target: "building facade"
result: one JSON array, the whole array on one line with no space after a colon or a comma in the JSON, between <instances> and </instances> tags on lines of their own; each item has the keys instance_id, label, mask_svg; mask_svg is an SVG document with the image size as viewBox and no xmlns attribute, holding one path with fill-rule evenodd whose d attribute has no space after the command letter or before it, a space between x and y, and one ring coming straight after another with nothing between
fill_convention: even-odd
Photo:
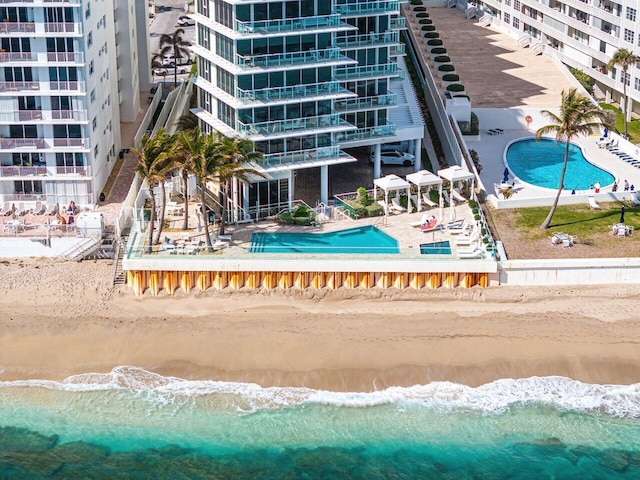
<instances>
[{"instance_id":1,"label":"building facade","mask_svg":"<svg viewBox=\"0 0 640 480\"><path fill-rule=\"evenodd\" d=\"M328 202L328 168L339 169L342 164L357 161L348 149L410 139L411 150L420 155L424 124L420 113L413 123L404 122L400 129L391 119L391 111L399 106L397 100L416 106L415 95L407 81L402 81L404 45L400 40L400 30L405 27L404 18L399 16L399 2L395 0L196 0L196 39L198 108L194 111L204 131L218 131L228 136L238 135L253 141L256 149L264 154L264 161L254 167L265 176L254 180L252 187L244 184L233 196L235 209L244 216L259 207L284 205L295 200L295 171L315 167L320 171L319 200ZM380 148L375 150L376 177L380 175ZM402 91L393 91L394 82Z\"/></svg>"},{"instance_id":2,"label":"building facade","mask_svg":"<svg viewBox=\"0 0 640 480\"><path fill-rule=\"evenodd\" d=\"M39 0L19 1L5 0L0 7L0 177L0 202L22 204L27 208L38 202L66 204L72 200L79 205L92 205L97 201L111 171L121 146L120 121L134 121L140 108L139 88L148 85L149 68L148 49L139 52L138 34L148 43L148 29L145 11L142 20L138 19L134 0ZM138 73L142 67L146 76L140 79Z\"/></svg>"},{"instance_id":3,"label":"building facade","mask_svg":"<svg viewBox=\"0 0 640 480\"><path fill-rule=\"evenodd\" d=\"M625 76L620 68L608 69L607 64L618 49L623 48L636 54L640 53L640 0L633 0L481 0L479 5L494 16L492 24L501 26L520 40L522 45L529 45L533 50L553 56L568 66L581 70L595 80L594 95L607 101L622 102L623 81L629 95L627 112L640 112L640 71L637 67L629 69Z\"/></svg>"}]
</instances>

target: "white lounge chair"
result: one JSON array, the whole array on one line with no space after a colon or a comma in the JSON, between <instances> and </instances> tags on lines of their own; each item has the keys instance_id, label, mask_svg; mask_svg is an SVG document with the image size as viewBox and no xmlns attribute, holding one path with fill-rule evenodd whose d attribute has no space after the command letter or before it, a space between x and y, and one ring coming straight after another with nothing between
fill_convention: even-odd
<instances>
[{"instance_id":1,"label":"white lounge chair","mask_svg":"<svg viewBox=\"0 0 640 480\"><path fill-rule=\"evenodd\" d=\"M51 216L56 214L57 212L57 205L52 203L52 204L47 205L46 209L44 213L46 215Z\"/></svg>"},{"instance_id":2,"label":"white lounge chair","mask_svg":"<svg viewBox=\"0 0 640 480\"><path fill-rule=\"evenodd\" d=\"M470 245L474 242L477 242L479 239L479 232L477 226L474 226L472 230L469 234L463 234L455 236L455 246L466 246Z\"/></svg>"},{"instance_id":3,"label":"white lounge chair","mask_svg":"<svg viewBox=\"0 0 640 480\"><path fill-rule=\"evenodd\" d=\"M446 229L452 234L463 234L467 226L467 221L468 220L464 219L463 220L447 224Z\"/></svg>"},{"instance_id":4,"label":"white lounge chair","mask_svg":"<svg viewBox=\"0 0 640 480\"><path fill-rule=\"evenodd\" d=\"M422 225L428 223L432 216L426 213L425 214L424 213L419 221L417 221L409 222L409 226L414 227L418 227Z\"/></svg>"},{"instance_id":5,"label":"white lounge chair","mask_svg":"<svg viewBox=\"0 0 640 480\"><path fill-rule=\"evenodd\" d=\"M640 206L640 198L639 198L637 193L631 195L631 201L634 206Z\"/></svg>"},{"instance_id":6,"label":"white lounge chair","mask_svg":"<svg viewBox=\"0 0 640 480\"><path fill-rule=\"evenodd\" d=\"M36 215L41 215L44 213L45 209L45 207L41 201L37 201L34 210L33 208L33 213Z\"/></svg>"},{"instance_id":7,"label":"white lounge chair","mask_svg":"<svg viewBox=\"0 0 640 480\"><path fill-rule=\"evenodd\" d=\"M443 190L443 197L446 203L450 205L452 202L452 200L447 190ZM455 203L454 204L455 206Z\"/></svg>"},{"instance_id":8,"label":"white lounge chair","mask_svg":"<svg viewBox=\"0 0 640 480\"><path fill-rule=\"evenodd\" d=\"M1 209L0 207L0 216L8 216L11 211L11 205L8 203L4 203L2 207Z\"/></svg>"},{"instance_id":9,"label":"white lounge chair","mask_svg":"<svg viewBox=\"0 0 640 480\"><path fill-rule=\"evenodd\" d=\"M430 207L436 207L439 205L438 204L431 200L429 195L428 192L424 192L423 194L422 192L422 202Z\"/></svg>"},{"instance_id":10,"label":"white lounge chair","mask_svg":"<svg viewBox=\"0 0 640 480\"><path fill-rule=\"evenodd\" d=\"M383 200L378 200L377 202L383 209L386 215L387 214L388 214L389 205Z\"/></svg>"},{"instance_id":11,"label":"white lounge chair","mask_svg":"<svg viewBox=\"0 0 640 480\"><path fill-rule=\"evenodd\" d=\"M452 188L451 190L451 194L454 199L461 203L463 203L467 202L467 199L462 196L455 188Z\"/></svg>"},{"instance_id":12,"label":"white lounge chair","mask_svg":"<svg viewBox=\"0 0 640 480\"><path fill-rule=\"evenodd\" d=\"M588 203L591 209L594 210L601 210L601 208L597 202L596 203L595 197L590 195L589 197L588 195Z\"/></svg>"},{"instance_id":13,"label":"white lounge chair","mask_svg":"<svg viewBox=\"0 0 640 480\"><path fill-rule=\"evenodd\" d=\"M414 206L417 210L418 208L418 204L419 204L417 195L411 195L410 197L410 201L409 205L413 208Z\"/></svg>"},{"instance_id":14,"label":"white lounge chair","mask_svg":"<svg viewBox=\"0 0 640 480\"><path fill-rule=\"evenodd\" d=\"M29 210L30 209L25 208L24 203L19 203L16 209L15 214L17 216L22 216L26 214Z\"/></svg>"},{"instance_id":15,"label":"white lounge chair","mask_svg":"<svg viewBox=\"0 0 640 480\"><path fill-rule=\"evenodd\" d=\"M400 212L406 212L404 211L408 210L400 205L398 197L393 197L391 203L391 209Z\"/></svg>"}]
</instances>

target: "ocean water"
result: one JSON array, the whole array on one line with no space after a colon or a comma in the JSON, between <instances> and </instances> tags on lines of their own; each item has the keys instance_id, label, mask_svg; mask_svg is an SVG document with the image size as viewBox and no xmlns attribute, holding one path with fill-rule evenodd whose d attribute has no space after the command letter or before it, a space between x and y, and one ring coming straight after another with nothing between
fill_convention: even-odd
<instances>
[{"instance_id":1,"label":"ocean water","mask_svg":"<svg viewBox=\"0 0 640 480\"><path fill-rule=\"evenodd\" d=\"M160 376L134 367L119 367L107 374L88 374L70 378L63 382L39 381L0 382L0 479L62 478L343 479L539 479L550 478L587 479L640 478L640 384L625 386L585 384L561 377L499 380L476 388L444 382L366 393L335 393L302 388L264 388L257 385L209 381L188 381Z\"/></svg>"}]
</instances>

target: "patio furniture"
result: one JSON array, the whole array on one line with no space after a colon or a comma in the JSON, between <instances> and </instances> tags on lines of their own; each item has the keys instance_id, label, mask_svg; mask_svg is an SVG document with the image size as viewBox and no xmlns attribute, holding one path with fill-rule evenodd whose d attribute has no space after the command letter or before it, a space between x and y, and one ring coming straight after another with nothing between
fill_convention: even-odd
<instances>
[{"instance_id":1,"label":"patio furniture","mask_svg":"<svg viewBox=\"0 0 640 480\"><path fill-rule=\"evenodd\" d=\"M2 207L1 209L0 207L0 216L6 216L10 214L11 210L11 204L9 203L4 203Z\"/></svg>"},{"instance_id":2,"label":"patio furniture","mask_svg":"<svg viewBox=\"0 0 640 480\"><path fill-rule=\"evenodd\" d=\"M597 202L596 201L594 196L590 195L589 197L588 195L588 203L591 209L594 210L601 210L601 208Z\"/></svg>"}]
</instances>

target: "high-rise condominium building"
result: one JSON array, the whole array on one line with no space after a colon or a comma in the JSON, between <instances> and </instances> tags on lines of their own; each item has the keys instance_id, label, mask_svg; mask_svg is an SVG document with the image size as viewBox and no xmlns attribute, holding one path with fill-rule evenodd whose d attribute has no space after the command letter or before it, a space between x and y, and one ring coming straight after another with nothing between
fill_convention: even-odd
<instances>
[{"instance_id":1,"label":"high-rise condominium building","mask_svg":"<svg viewBox=\"0 0 640 480\"><path fill-rule=\"evenodd\" d=\"M218 131L228 136L240 136L253 141L256 149L264 154L264 161L254 167L263 173L264 178L254 178L251 187L246 183L232 195L238 215L245 215L257 207L284 205L296 198L295 181L297 169L319 168L319 199L327 202L329 169L340 169L342 164L356 161L348 149L401 141L417 156L416 169L420 168L421 140L424 134L424 123L410 82L404 75L404 47L399 34L405 26L405 18L399 16L399 1L392 0L196 0L196 36L198 108L195 112L204 131ZM373 148L376 157L375 176L380 176L380 149Z\"/></svg>"},{"instance_id":2,"label":"high-rise condominium building","mask_svg":"<svg viewBox=\"0 0 640 480\"><path fill-rule=\"evenodd\" d=\"M0 202L24 203L25 208L38 202L66 204L72 200L79 205L90 205L97 201L120 149L120 122L134 121L140 108L140 89L147 89L150 76L146 3L133 0L34 0L24 1L2 0L0 7Z\"/></svg>"},{"instance_id":3,"label":"high-rise condominium building","mask_svg":"<svg viewBox=\"0 0 640 480\"><path fill-rule=\"evenodd\" d=\"M483 0L478 3L495 14L494 24L501 26L525 43L530 41L531 48L545 52L569 66L583 71L595 81L594 90L596 97L621 102L624 82L629 96L629 111L640 112L640 70L636 67L630 67L625 75L621 68L608 69L607 65L616 51L622 47L637 55L640 51L639 0Z\"/></svg>"}]
</instances>

